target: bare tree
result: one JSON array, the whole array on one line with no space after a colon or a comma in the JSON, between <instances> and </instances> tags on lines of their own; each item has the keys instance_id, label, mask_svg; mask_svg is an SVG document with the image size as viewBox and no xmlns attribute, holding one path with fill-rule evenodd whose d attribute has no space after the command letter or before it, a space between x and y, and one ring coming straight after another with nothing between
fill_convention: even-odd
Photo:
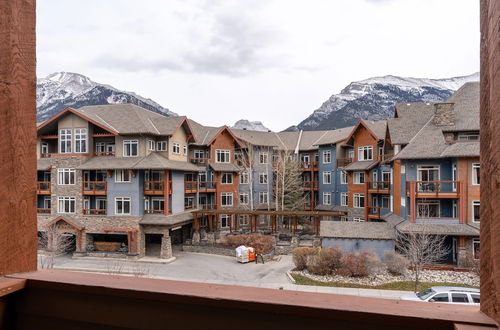
<instances>
[{"instance_id":1,"label":"bare tree","mask_svg":"<svg viewBox=\"0 0 500 330\"><path fill-rule=\"evenodd\" d=\"M39 268L44 269L52 269L55 264L55 258L59 256L68 252L74 244L74 235L66 233L57 229L55 225L51 225L47 230L44 235L43 240L39 242L39 248L45 250L44 254L39 256Z\"/></svg>"},{"instance_id":2,"label":"bare tree","mask_svg":"<svg viewBox=\"0 0 500 330\"><path fill-rule=\"evenodd\" d=\"M449 253L449 249L445 244L445 236L435 235L423 229L422 231L408 234L397 232L396 242L396 246L400 253L407 258L413 271L414 290L416 293L420 278L421 272L424 265L439 262Z\"/></svg>"}]
</instances>

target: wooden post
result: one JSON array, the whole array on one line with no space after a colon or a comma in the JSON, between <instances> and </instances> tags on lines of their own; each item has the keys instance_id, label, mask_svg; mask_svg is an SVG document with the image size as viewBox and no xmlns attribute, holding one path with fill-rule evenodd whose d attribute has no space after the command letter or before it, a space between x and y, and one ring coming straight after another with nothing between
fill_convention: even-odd
<instances>
[{"instance_id":1,"label":"wooden post","mask_svg":"<svg viewBox=\"0 0 500 330\"><path fill-rule=\"evenodd\" d=\"M0 171L5 174L0 183L0 233L0 275L37 270L37 225L35 183L36 179L36 80L35 9L36 1L32 0L1 1L0 8L0 140L0 154L2 158L0 165Z\"/></svg>"},{"instance_id":2,"label":"wooden post","mask_svg":"<svg viewBox=\"0 0 500 330\"><path fill-rule=\"evenodd\" d=\"M127 243L129 255L132 251L131 246L131 232L129 232L131 231L127 232Z\"/></svg>"},{"instance_id":3,"label":"wooden post","mask_svg":"<svg viewBox=\"0 0 500 330\"><path fill-rule=\"evenodd\" d=\"M500 34L498 28L500 21L500 8L497 1L487 0L480 0L481 57L480 76L480 126L481 142L480 146L481 168L481 183L480 187L481 201L480 213L481 221L480 232L481 246L480 250L481 272L480 280L481 292L480 310L500 323L500 221L500 209L497 204L500 199L500 174L498 170L500 166L500 150L498 142L500 138L500 77L498 73L500 69L500 59L498 55L500 51Z\"/></svg>"},{"instance_id":4,"label":"wooden post","mask_svg":"<svg viewBox=\"0 0 500 330\"><path fill-rule=\"evenodd\" d=\"M168 215L169 213L169 188L170 190L169 183L169 172L168 170L164 170L163 177L163 181L164 201L164 215Z\"/></svg>"},{"instance_id":5,"label":"wooden post","mask_svg":"<svg viewBox=\"0 0 500 330\"><path fill-rule=\"evenodd\" d=\"M230 233L232 233L232 227L233 217L234 219L235 215L229 215L230 219L229 217L230 221L229 219L229 225Z\"/></svg>"},{"instance_id":6,"label":"wooden post","mask_svg":"<svg viewBox=\"0 0 500 330\"><path fill-rule=\"evenodd\" d=\"M213 217L212 215L208 215L207 218L209 227L209 231L212 232L212 217Z\"/></svg>"},{"instance_id":7,"label":"wooden post","mask_svg":"<svg viewBox=\"0 0 500 330\"><path fill-rule=\"evenodd\" d=\"M215 217L215 230L213 230L217 232L219 229L219 214L216 214Z\"/></svg>"},{"instance_id":8,"label":"wooden post","mask_svg":"<svg viewBox=\"0 0 500 330\"><path fill-rule=\"evenodd\" d=\"M197 231L198 233L199 229L198 214L196 213L194 213L194 227L196 233Z\"/></svg>"}]
</instances>

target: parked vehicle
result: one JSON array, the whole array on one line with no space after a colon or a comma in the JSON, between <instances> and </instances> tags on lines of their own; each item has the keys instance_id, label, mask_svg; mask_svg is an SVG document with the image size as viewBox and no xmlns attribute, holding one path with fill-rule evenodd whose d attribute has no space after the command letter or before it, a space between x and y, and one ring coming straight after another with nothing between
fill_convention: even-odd
<instances>
[{"instance_id":1,"label":"parked vehicle","mask_svg":"<svg viewBox=\"0 0 500 330\"><path fill-rule=\"evenodd\" d=\"M434 286L419 292L407 294L400 297L401 300L408 300L426 302L433 302L457 304L472 305L480 305L480 290L476 288L462 287Z\"/></svg>"}]
</instances>

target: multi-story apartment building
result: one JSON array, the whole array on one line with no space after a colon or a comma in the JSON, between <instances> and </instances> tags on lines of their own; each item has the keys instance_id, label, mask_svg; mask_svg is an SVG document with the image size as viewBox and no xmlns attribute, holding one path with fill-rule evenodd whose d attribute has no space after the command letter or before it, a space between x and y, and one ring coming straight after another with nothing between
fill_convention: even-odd
<instances>
[{"instance_id":1,"label":"multi-story apartment building","mask_svg":"<svg viewBox=\"0 0 500 330\"><path fill-rule=\"evenodd\" d=\"M468 83L445 102L396 104L394 119L376 122L362 120L356 126L329 131L261 132L232 129L228 127L207 127L184 117L165 117L131 105L97 106L66 110L38 127L38 186L39 228L43 241L47 229L55 224L75 237L75 248L78 253L92 252L96 242L109 241L122 243L127 253L140 256L155 253L163 257L171 257L171 242L180 243L192 235L192 210L219 210L212 215L200 218L199 224L203 232L250 231L251 221L243 211L251 210L268 212L281 209L275 202L277 164L284 159L293 160L300 175L304 206L302 211L329 212L337 215L322 217L320 234L324 246L341 245L347 250L373 249L381 254L386 250L393 249L396 232L410 233L425 230L437 235L445 235L450 248L449 262L462 263L467 254L477 257L479 216L479 115L478 84ZM266 213L252 229L266 232L272 227L271 214Z\"/></svg>"}]
</instances>

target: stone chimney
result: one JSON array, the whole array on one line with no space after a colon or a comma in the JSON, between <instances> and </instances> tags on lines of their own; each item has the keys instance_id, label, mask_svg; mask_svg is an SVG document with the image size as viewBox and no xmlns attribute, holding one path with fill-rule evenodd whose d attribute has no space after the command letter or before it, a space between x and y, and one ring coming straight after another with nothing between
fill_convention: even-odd
<instances>
[{"instance_id":1,"label":"stone chimney","mask_svg":"<svg viewBox=\"0 0 500 330\"><path fill-rule=\"evenodd\" d=\"M435 107L434 124L438 126L452 126L456 123L455 122L454 103L435 103L434 105Z\"/></svg>"}]
</instances>

